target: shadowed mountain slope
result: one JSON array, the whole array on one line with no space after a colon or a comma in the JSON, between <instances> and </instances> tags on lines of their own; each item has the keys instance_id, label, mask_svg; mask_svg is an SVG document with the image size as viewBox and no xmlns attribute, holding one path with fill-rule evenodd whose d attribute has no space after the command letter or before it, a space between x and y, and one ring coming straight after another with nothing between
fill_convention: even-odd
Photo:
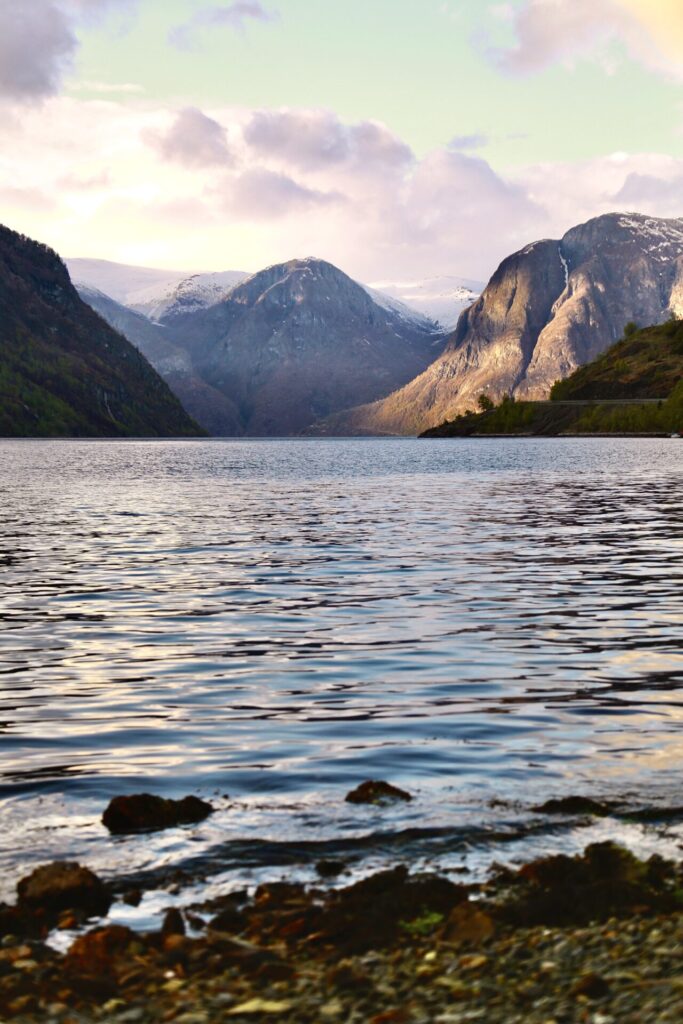
<instances>
[{"instance_id":1,"label":"shadowed mountain slope","mask_svg":"<svg viewBox=\"0 0 683 1024\"><path fill-rule=\"evenodd\" d=\"M201 433L165 383L138 350L80 299L60 258L49 248L0 226L0 436L193 436Z\"/></svg>"},{"instance_id":2,"label":"shadowed mountain slope","mask_svg":"<svg viewBox=\"0 0 683 1024\"><path fill-rule=\"evenodd\" d=\"M430 320L396 302L377 297L329 263L311 258L270 267L236 286L223 301L204 310L162 318L167 341L187 356L192 374L225 397L238 412L238 426L228 417L217 434L290 435L299 433L311 423L351 404L384 396L422 371L441 352L445 339Z\"/></svg>"}]
</instances>

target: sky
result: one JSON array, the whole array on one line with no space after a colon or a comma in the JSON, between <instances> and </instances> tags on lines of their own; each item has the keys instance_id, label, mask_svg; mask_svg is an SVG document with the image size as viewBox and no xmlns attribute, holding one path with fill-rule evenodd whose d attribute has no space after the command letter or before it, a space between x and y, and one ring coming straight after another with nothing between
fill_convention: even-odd
<instances>
[{"instance_id":1,"label":"sky","mask_svg":"<svg viewBox=\"0 0 683 1024\"><path fill-rule=\"evenodd\" d=\"M683 0L229 0L0 0L0 222L49 244L65 257L88 257L189 271L257 269L296 256L324 257L363 281L406 281L447 274L486 281L504 256L539 237L559 237L573 225L610 210L631 210L659 216L683 216Z\"/></svg>"}]
</instances>

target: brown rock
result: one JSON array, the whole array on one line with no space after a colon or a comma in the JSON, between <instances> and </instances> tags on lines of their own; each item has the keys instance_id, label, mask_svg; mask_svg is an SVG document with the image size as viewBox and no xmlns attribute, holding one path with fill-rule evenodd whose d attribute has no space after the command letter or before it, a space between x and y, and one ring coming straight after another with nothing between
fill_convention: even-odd
<instances>
[{"instance_id":1,"label":"brown rock","mask_svg":"<svg viewBox=\"0 0 683 1024\"><path fill-rule=\"evenodd\" d=\"M112 901L109 889L92 871L76 863L64 862L57 862L39 867L29 876L22 879L17 886L19 908L43 912L46 916L51 918L66 910L83 912L90 916L106 915Z\"/></svg>"},{"instance_id":2,"label":"brown rock","mask_svg":"<svg viewBox=\"0 0 683 1024\"><path fill-rule=\"evenodd\" d=\"M458 905L452 910L444 927L443 938L452 943L459 945L477 945L490 939L495 931L495 923L492 917L470 902L465 902Z\"/></svg>"},{"instance_id":3,"label":"brown rock","mask_svg":"<svg viewBox=\"0 0 683 1024\"><path fill-rule=\"evenodd\" d=\"M398 801L409 801L413 799L412 795L384 781L376 780L370 780L361 784L354 790L348 793L345 799L348 803L361 804L369 804L380 805L386 803Z\"/></svg>"},{"instance_id":4,"label":"brown rock","mask_svg":"<svg viewBox=\"0 0 683 1024\"><path fill-rule=\"evenodd\" d=\"M186 933L185 923L181 912L176 908L170 908L166 913L162 926L161 931L162 936L184 936Z\"/></svg>"},{"instance_id":5,"label":"brown rock","mask_svg":"<svg viewBox=\"0 0 683 1024\"><path fill-rule=\"evenodd\" d=\"M130 928L114 925L105 928L95 929L76 939L68 951L65 962L65 966L69 972L90 975L108 975L112 968L112 961L126 952L130 944L140 939Z\"/></svg>"},{"instance_id":6,"label":"brown rock","mask_svg":"<svg viewBox=\"0 0 683 1024\"><path fill-rule=\"evenodd\" d=\"M181 825L199 823L213 813L212 805L193 796L188 796L181 800L166 799L152 794L139 794L114 798L107 807L102 818L103 823L112 834L127 834L146 831L153 831Z\"/></svg>"},{"instance_id":7,"label":"brown rock","mask_svg":"<svg viewBox=\"0 0 683 1024\"><path fill-rule=\"evenodd\" d=\"M585 996L591 999L600 999L608 995L610 990L609 984L604 978L597 974L593 973L588 973L580 978L574 986L571 993L576 996Z\"/></svg>"}]
</instances>

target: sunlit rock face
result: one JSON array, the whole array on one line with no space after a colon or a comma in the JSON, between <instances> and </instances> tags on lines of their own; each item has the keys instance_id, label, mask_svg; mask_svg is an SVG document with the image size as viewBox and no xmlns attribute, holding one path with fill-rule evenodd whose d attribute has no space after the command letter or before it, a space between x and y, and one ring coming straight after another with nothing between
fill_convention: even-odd
<instances>
[{"instance_id":1,"label":"sunlit rock face","mask_svg":"<svg viewBox=\"0 0 683 1024\"><path fill-rule=\"evenodd\" d=\"M662 220L634 214L609 214L570 230L560 241L548 240L535 243L504 260L479 299L463 313L441 356L420 376L382 401L342 414L327 422L322 429L331 433L416 433L476 406L482 392L498 401L505 393L529 400L546 398L553 383L599 355L621 336L626 322L634 321L641 326L660 323L673 312L683 312L683 220Z\"/></svg>"},{"instance_id":2,"label":"sunlit rock face","mask_svg":"<svg viewBox=\"0 0 683 1024\"><path fill-rule=\"evenodd\" d=\"M270 267L233 288L224 300L204 310L160 318L166 343L187 356L192 375L225 398L238 415L210 427L217 434L284 435L298 434L312 423L346 407L384 397L423 371L442 352L445 338L431 320L395 302L373 294L327 262L307 258Z\"/></svg>"}]
</instances>

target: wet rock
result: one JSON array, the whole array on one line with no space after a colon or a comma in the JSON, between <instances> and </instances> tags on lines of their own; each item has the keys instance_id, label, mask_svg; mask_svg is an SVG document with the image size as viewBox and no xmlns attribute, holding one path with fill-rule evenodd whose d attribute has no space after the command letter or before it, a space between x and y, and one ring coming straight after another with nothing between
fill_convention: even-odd
<instances>
[{"instance_id":1,"label":"wet rock","mask_svg":"<svg viewBox=\"0 0 683 1024\"><path fill-rule=\"evenodd\" d=\"M171 908L166 912L162 926L161 933L163 937L175 935L176 936L184 936L186 933L185 923L181 912L176 908Z\"/></svg>"},{"instance_id":2,"label":"wet rock","mask_svg":"<svg viewBox=\"0 0 683 1024\"><path fill-rule=\"evenodd\" d=\"M321 878L332 878L337 877L346 870L346 865L344 861L329 859L324 859L317 862L315 866L318 874Z\"/></svg>"},{"instance_id":3,"label":"wet rock","mask_svg":"<svg viewBox=\"0 0 683 1024\"><path fill-rule=\"evenodd\" d=\"M384 781L370 780L361 784L355 789L347 794L345 800L350 803L380 805L393 802L402 801L408 802L414 798L407 792Z\"/></svg>"},{"instance_id":4,"label":"wet rock","mask_svg":"<svg viewBox=\"0 0 683 1024\"><path fill-rule=\"evenodd\" d=\"M579 924L637 912L658 912L676 909L679 903L675 866L655 856L646 862L641 861L628 851L610 842L589 845L583 856L556 855L538 860L524 866L513 881L513 889L519 887L517 893L498 910L503 917L516 924Z\"/></svg>"},{"instance_id":5,"label":"wet rock","mask_svg":"<svg viewBox=\"0 0 683 1024\"><path fill-rule=\"evenodd\" d=\"M142 903L143 894L140 889L134 889L125 893L122 898L123 902L128 905L133 907L137 907Z\"/></svg>"},{"instance_id":6,"label":"wet rock","mask_svg":"<svg viewBox=\"0 0 683 1024\"><path fill-rule=\"evenodd\" d=\"M195 824L204 820L214 812L212 805L194 796L189 796L179 800L167 799L151 794L134 795L117 797L112 800L105 811L102 818L103 823L112 834L120 835L148 831L154 831L186 824Z\"/></svg>"},{"instance_id":7,"label":"wet rock","mask_svg":"<svg viewBox=\"0 0 683 1024\"><path fill-rule=\"evenodd\" d=\"M396 944L402 932L401 925L432 915L447 916L456 905L467 898L467 890L443 878L431 875L410 876L404 865L376 874L332 895L317 924L321 934L327 942L334 944L345 953L359 953Z\"/></svg>"},{"instance_id":8,"label":"wet rock","mask_svg":"<svg viewBox=\"0 0 683 1024\"><path fill-rule=\"evenodd\" d=\"M242 911L234 907L229 906L213 917L210 921L208 927L213 930L230 934L238 934L244 930L246 922L246 916Z\"/></svg>"},{"instance_id":9,"label":"wet rock","mask_svg":"<svg viewBox=\"0 0 683 1024\"><path fill-rule=\"evenodd\" d=\"M100 916L107 913L111 905L112 897L108 888L92 871L76 863L64 862L56 862L36 869L31 875L24 878L18 883L18 909L38 912L51 919L57 916L64 911L79 911L88 916Z\"/></svg>"},{"instance_id":10,"label":"wet rock","mask_svg":"<svg viewBox=\"0 0 683 1024\"><path fill-rule=\"evenodd\" d=\"M112 968L112 961L126 953L131 945L139 941L139 936L129 928L117 924L103 928L95 929L76 939L68 951L65 961L66 971L72 973L82 973L88 975L110 975Z\"/></svg>"},{"instance_id":11,"label":"wet rock","mask_svg":"<svg viewBox=\"0 0 683 1024\"><path fill-rule=\"evenodd\" d=\"M551 799L542 804L532 807L532 811L536 813L553 814L606 816L610 814L612 809L610 804L598 802L589 798L580 796L572 796L563 798Z\"/></svg>"}]
</instances>

